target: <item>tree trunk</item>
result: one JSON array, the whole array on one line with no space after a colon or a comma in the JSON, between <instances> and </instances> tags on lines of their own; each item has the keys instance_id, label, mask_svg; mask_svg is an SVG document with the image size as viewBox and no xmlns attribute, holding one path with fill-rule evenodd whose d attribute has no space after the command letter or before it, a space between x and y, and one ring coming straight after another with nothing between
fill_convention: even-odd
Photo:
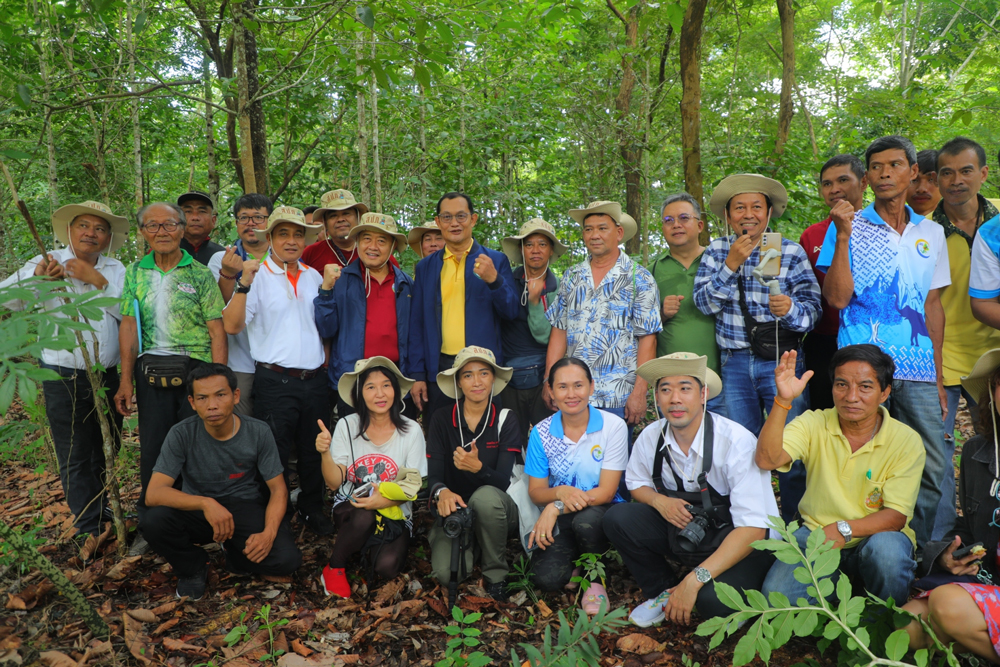
<instances>
[{"instance_id":1,"label":"tree trunk","mask_svg":"<svg viewBox=\"0 0 1000 667\"><path fill-rule=\"evenodd\" d=\"M774 151L776 155L781 155L789 138L791 121L794 111L794 103L792 98L795 81L794 9L792 0L776 0L780 20L782 48L782 84L781 88L778 121L778 131Z\"/></svg>"},{"instance_id":2,"label":"tree trunk","mask_svg":"<svg viewBox=\"0 0 1000 667\"><path fill-rule=\"evenodd\" d=\"M643 124L642 145L648 148L651 131L650 107L651 103L650 96L650 68L648 59L645 59L645 70L641 117ZM650 212L649 196L650 192L649 165L649 149L643 150L641 167L642 181L640 208L644 214ZM657 218L653 217L651 221L646 221L644 216L643 223L640 227L642 264L646 265L649 261L649 245L650 223Z\"/></svg>"},{"instance_id":3,"label":"tree trunk","mask_svg":"<svg viewBox=\"0 0 1000 667\"><path fill-rule=\"evenodd\" d=\"M704 198L700 143L700 103L701 99L700 48L705 10L707 5L707 0L690 0L686 9L682 25L679 51L682 86L682 96L680 106L682 126L682 151L685 188L702 206ZM707 225L700 238L702 245L707 245L710 239L709 231Z\"/></svg>"},{"instance_id":4,"label":"tree trunk","mask_svg":"<svg viewBox=\"0 0 1000 667\"><path fill-rule=\"evenodd\" d=\"M144 206L143 190L141 138L140 105L140 99L137 95L131 99L131 112L133 148L134 189L134 204L136 213ZM135 45L133 4L129 1L126 6L127 17L126 26L126 40L128 52L128 75L133 95L138 89L135 74ZM138 234L140 257L145 254L145 241L141 234Z\"/></svg>"},{"instance_id":5,"label":"tree trunk","mask_svg":"<svg viewBox=\"0 0 1000 667\"><path fill-rule=\"evenodd\" d=\"M374 211L381 213L383 204L380 164L379 141L378 96L378 87L373 68L371 75L370 82L372 117L372 147L373 155ZM372 44L371 53L373 63L376 58L376 34L372 32Z\"/></svg>"},{"instance_id":6,"label":"tree trunk","mask_svg":"<svg viewBox=\"0 0 1000 667\"><path fill-rule=\"evenodd\" d=\"M459 61L459 76L460 128L459 157L459 192L465 192L465 179L466 165L465 161L466 131L465 103L467 92L465 87L464 70L464 59L460 50L458 57Z\"/></svg>"},{"instance_id":7,"label":"tree trunk","mask_svg":"<svg viewBox=\"0 0 1000 667\"><path fill-rule=\"evenodd\" d=\"M253 101L249 103L246 113L250 123L251 148L253 157L254 181L258 192L265 195L270 193L268 172L268 153L266 127L262 101L256 98L259 90L258 67L258 50L254 31L244 29L244 62L246 69L248 99ZM246 18L253 19L255 15L255 8L253 0L243 0L243 14Z\"/></svg>"},{"instance_id":8,"label":"tree trunk","mask_svg":"<svg viewBox=\"0 0 1000 667\"><path fill-rule=\"evenodd\" d=\"M47 150L47 180L50 206L49 215L58 208L58 176L51 114L47 113L45 120L45 130ZM41 27L39 36L40 50L39 66L43 84L43 97L45 108L49 109L51 92L50 71L51 60L50 41L47 20ZM40 16L37 0L32 2L35 16Z\"/></svg>"},{"instance_id":9,"label":"tree trunk","mask_svg":"<svg viewBox=\"0 0 1000 667\"><path fill-rule=\"evenodd\" d=\"M420 201L419 216L416 224L423 225L427 220L427 163L426 124L426 91L423 85L419 85L419 145L421 157L420 160Z\"/></svg>"},{"instance_id":10,"label":"tree trunk","mask_svg":"<svg viewBox=\"0 0 1000 667\"><path fill-rule=\"evenodd\" d=\"M363 78L363 69L361 63L363 55L363 38L359 35L355 43L356 69L356 79L358 83L357 102L357 137L356 144L358 149L359 161L360 191L360 201L368 204L370 199L367 145L368 141L365 112L365 88Z\"/></svg>"},{"instance_id":11,"label":"tree trunk","mask_svg":"<svg viewBox=\"0 0 1000 667\"><path fill-rule=\"evenodd\" d=\"M249 98L249 87L246 62L246 31L242 21L243 17L242 4L237 2L233 4L234 42L234 66L237 76L238 99L237 110L237 118L240 134L239 140L240 162L242 166L244 193L254 193L258 192L256 181L255 165L252 148L252 135L248 104Z\"/></svg>"},{"instance_id":12,"label":"tree trunk","mask_svg":"<svg viewBox=\"0 0 1000 667\"><path fill-rule=\"evenodd\" d=\"M637 234L625 244L626 252L632 257L641 250L642 240L642 225L641 166L643 149L635 126L635 117L631 110L632 97L636 81L633 59L638 41L638 26L640 14L644 4L642 1L629 9L627 17L621 14L612 2L608 0L608 7L621 21L625 30L625 45L621 60L622 78L615 100L619 152L623 167L626 190L626 201L625 210L636 222L639 227ZM644 108L640 120L644 124L646 114Z\"/></svg>"},{"instance_id":13,"label":"tree trunk","mask_svg":"<svg viewBox=\"0 0 1000 667\"><path fill-rule=\"evenodd\" d=\"M218 203L218 195L220 188L220 182L216 162L216 145L214 125L213 93L208 55L203 55L203 80L205 100L206 142L207 171L208 179L208 192Z\"/></svg>"}]
</instances>

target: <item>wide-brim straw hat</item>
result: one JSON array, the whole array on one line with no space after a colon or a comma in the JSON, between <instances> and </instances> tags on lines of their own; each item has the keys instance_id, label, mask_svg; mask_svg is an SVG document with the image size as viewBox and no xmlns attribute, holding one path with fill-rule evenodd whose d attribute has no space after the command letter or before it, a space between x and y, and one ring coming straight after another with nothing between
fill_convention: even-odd
<instances>
[{"instance_id":1,"label":"wide-brim straw hat","mask_svg":"<svg viewBox=\"0 0 1000 667\"><path fill-rule=\"evenodd\" d=\"M772 207L772 218L779 218L785 211L788 201L787 191L781 183L773 179L757 174L735 174L725 178L718 184L713 192L710 202L710 209L720 220L726 220L726 209L729 202L735 195L750 193L759 193L765 195L770 199Z\"/></svg>"},{"instance_id":2,"label":"wide-brim straw hat","mask_svg":"<svg viewBox=\"0 0 1000 667\"><path fill-rule=\"evenodd\" d=\"M627 214L622 212L621 206L618 202L602 201L590 202L585 208L568 210L568 215L577 222L581 224L588 215L595 214L605 214L612 218L624 231L622 242L626 242L635 236L637 232L637 225L635 220Z\"/></svg>"},{"instance_id":3,"label":"wide-brim straw hat","mask_svg":"<svg viewBox=\"0 0 1000 667\"><path fill-rule=\"evenodd\" d=\"M709 388L709 399L715 398L722 392L722 381L716 372L707 367L707 356L701 356L686 352L677 352L645 362L638 368L637 373L655 389L658 381L664 377L679 376L688 376L696 378Z\"/></svg>"},{"instance_id":4,"label":"wide-brim straw hat","mask_svg":"<svg viewBox=\"0 0 1000 667\"><path fill-rule=\"evenodd\" d=\"M436 222L432 220L422 225L413 227L407 234L407 242L410 247L418 256L422 256L421 249L422 240L424 235L429 232L435 232L442 233Z\"/></svg>"},{"instance_id":5,"label":"wide-brim straw hat","mask_svg":"<svg viewBox=\"0 0 1000 667\"><path fill-rule=\"evenodd\" d=\"M1000 348L996 348L986 352L977 360L969 374L961 378L961 385L975 401L979 402L989 390L989 378L1000 364Z\"/></svg>"},{"instance_id":6,"label":"wide-brim straw hat","mask_svg":"<svg viewBox=\"0 0 1000 667\"><path fill-rule=\"evenodd\" d=\"M492 367L494 374L493 396L498 395L507 385L513 375L513 368L499 366L496 362L493 352L489 349L477 346L469 346L461 350L455 358L452 368L439 372L436 379L439 388L448 398L457 399L463 397L463 392L458 385L457 374L466 364L472 361L480 361Z\"/></svg>"},{"instance_id":7,"label":"wide-brim straw hat","mask_svg":"<svg viewBox=\"0 0 1000 667\"><path fill-rule=\"evenodd\" d=\"M288 222L305 228L305 242L308 245L314 242L318 236L319 231L322 229L322 225L310 225L305 222L305 218L303 212L298 208L287 206L282 206L274 209L268 219L267 226L261 230L254 230L258 240L266 240L266 236L271 233L274 227L281 223Z\"/></svg>"},{"instance_id":8,"label":"wide-brim straw hat","mask_svg":"<svg viewBox=\"0 0 1000 667\"><path fill-rule=\"evenodd\" d=\"M323 221L327 212L345 210L351 208L355 208L360 216L368 212L369 208L363 203L357 202L355 196L351 191L342 189L325 192L321 197L321 204L319 208L313 212L313 219Z\"/></svg>"},{"instance_id":9,"label":"wide-brim straw hat","mask_svg":"<svg viewBox=\"0 0 1000 667\"><path fill-rule=\"evenodd\" d=\"M523 239L533 234L541 234L547 237L553 244L553 257L559 257L569 249L556 237L555 231L551 224L540 218L533 218L522 225L516 235L503 238L501 242L503 252L508 258L512 264L522 264L524 260L521 246Z\"/></svg>"},{"instance_id":10,"label":"wide-brim straw hat","mask_svg":"<svg viewBox=\"0 0 1000 667\"><path fill-rule=\"evenodd\" d=\"M348 234L347 239L356 239L357 236L364 231L368 231L380 233L391 236L396 242L395 249L399 250L405 247L407 241L407 237L404 233L399 232L395 221L391 216L379 213L367 212L362 215L359 224L352 228Z\"/></svg>"},{"instance_id":11,"label":"wide-brim straw hat","mask_svg":"<svg viewBox=\"0 0 1000 667\"><path fill-rule=\"evenodd\" d=\"M364 371L376 367L384 369L396 377L400 387L400 396L394 400L398 400L409 393L415 381L405 377L394 363L386 357L376 356L372 358L356 360L354 371L342 374L338 382L338 392L341 399L350 406L355 407L353 396L358 378Z\"/></svg>"},{"instance_id":12,"label":"wide-brim straw hat","mask_svg":"<svg viewBox=\"0 0 1000 667\"><path fill-rule=\"evenodd\" d=\"M70 244L68 228L71 222L78 216L86 214L97 216L109 223L112 235L111 242L107 252L113 252L122 247L127 240L130 226L127 218L115 215L108 206L100 202L88 200L81 203L65 205L56 210L52 215L51 219L54 235L57 240L67 246Z\"/></svg>"}]
</instances>

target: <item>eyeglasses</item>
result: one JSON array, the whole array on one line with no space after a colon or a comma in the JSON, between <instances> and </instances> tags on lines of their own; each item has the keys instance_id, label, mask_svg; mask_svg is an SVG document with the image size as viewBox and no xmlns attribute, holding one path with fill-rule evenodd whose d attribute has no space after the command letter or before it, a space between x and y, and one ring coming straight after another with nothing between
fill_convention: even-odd
<instances>
[{"instance_id":1,"label":"eyeglasses","mask_svg":"<svg viewBox=\"0 0 1000 667\"><path fill-rule=\"evenodd\" d=\"M697 221L700 219L695 216L687 214L682 214L676 217L670 216L663 216L662 220L664 224L670 225L674 224L675 221L685 225L693 221Z\"/></svg>"},{"instance_id":2,"label":"eyeglasses","mask_svg":"<svg viewBox=\"0 0 1000 667\"><path fill-rule=\"evenodd\" d=\"M160 223L145 223L140 228L149 233L154 233L162 229L168 232L174 232L181 226L181 222L173 221L172 222Z\"/></svg>"},{"instance_id":3,"label":"eyeglasses","mask_svg":"<svg viewBox=\"0 0 1000 667\"><path fill-rule=\"evenodd\" d=\"M448 224L454 220L462 224L469 220L470 216L467 212L461 212L455 215L449 214L439 215L438 220L443 223Z\"/></svg>"},{"instance_id":4,"label":"eyeglasses","mask_svg":"<svg viewBox=\"0 0 1000 667\"><path fill-rule=\"evenodd\" d=\"M262 215L254 215L252 216L241 216L237 218L237 223L242 226L248 226L252 224L259 225L266 223L268 216Z\"/></svg>"}]
</instances>

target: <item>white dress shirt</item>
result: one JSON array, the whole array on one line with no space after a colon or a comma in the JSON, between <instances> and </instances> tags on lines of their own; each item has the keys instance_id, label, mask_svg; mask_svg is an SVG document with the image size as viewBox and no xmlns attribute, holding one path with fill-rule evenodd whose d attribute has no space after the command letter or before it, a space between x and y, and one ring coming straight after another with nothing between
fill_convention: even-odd
<instances>
[{"instance_id":1,"label":"white dress shirt","mask_svg":"<svg viewBox=\"0 0 1000 667\"><path fill-rule=\"evenodd\" d=\"M95 330L81 332L92 361L99 361L104 368L114 368L120 361L118 333L121 317L118 302L110 306L102 308L103 316L100 320L84 320ZM125 274L125 267L119 260L101 254L98 258L95 268L109 282L103 291L103 296L117 299L121 297ZM81 352L78 348L71 351L43 349L42 360L46 364L82 370L87 369ZM19 270L0 283L0 287L7 287L33 276L35 268L43 258L39 255L30 260ZM54 259L63 265L76 256L69 247L48 252ZM63 279L73 285L72 291L79 295L97 289L82 281L67 276ZM63 306L63 298L54 298L46 301L44 306L47 311ZM25 304L18 299L3 305L12 310L22 310ZM99 360L94 360L94 339L99 344ZM57 313L56 317L66 317Z\"/></svg>"},{"instance_id":2,"label":"white dress shirt","mask_svg":"<svg viewBox=\"0 0 1000 667\"><path fill-rule=\"evenodd\" d=\"M720 494L729 496L733 526L767 528L769 516L779 516L769 473L760 469L754 462L756 439L746 428L726 418L713 414L714 439L712 468L708 471L707 482ZM671 459L688 492L700 492L697 479L702 470L704 423L700 426L687 455L683 454L664 418L646 426L635 443L625 472L627 488L631 491L644 486L655 489L652 472L656 444L662 429L666 428L661 481L667 490L676 490L676 482L670 468ZM772 530L771 537L781 539Z\"/></svg>"},{"instance_id":3,"label":"white dress shirt","mask_svg":"<svg viewBox=\"0 0 1000 667\"><path fill-rule=\"evenodd\" d=\"M228 365L234 372L249 373L255 373L254 359L251 354L247 327L237 335L228 335ZM212 272L217 282L222 266L222 261L225 251L221 251L216 253L211 257L207 266ZM235 289L235 280L233 286Z\"/></svg>"},{"instance_id":4,"label":"white dress shirt","mask_svg":"<svg viewBox=\"0 0 1000 667\"><path fill-rule=\"evenodd\" d=\"M311 370L321 367L326 362L323 345L315 323L313 302L324 279L318 271L300 263L300 272L297 285L293 285L286 275L283 266L272 253L261 266L254 279L246 300L246 326L252 359L260 363L276 364L283 367Z\"/></svg>"}]
</instances>

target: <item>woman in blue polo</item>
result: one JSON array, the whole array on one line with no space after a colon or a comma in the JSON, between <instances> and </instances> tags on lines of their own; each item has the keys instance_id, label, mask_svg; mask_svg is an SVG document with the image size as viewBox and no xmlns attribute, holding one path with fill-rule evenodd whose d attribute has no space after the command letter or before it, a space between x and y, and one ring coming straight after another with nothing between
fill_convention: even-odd
<instances>
[{"instance_id":1,"label":"woman in blue polo","mask_svg":"<svg viewBox=\"0 0 1000 667\"><path fill-rule=\"evenodd\" d=\"M623 501L618 492L620 478L627 463L627 426L621 418L588 405L595 385L589 367L579 359L570 357L557 361L550 370L548 383L558 411L532 428L526 455L525 472L529 477L529 493L533 502L544 508L529 538L529 546L538 545L531 562L535 585L544 591L558 590L568 583L573 575L574 561L583 553L603 553L610 546L600 523L610 504ZM584 610L594 614L607 596L602 585L593 583L584 596Z\"/></svg>"}]
</instances>

